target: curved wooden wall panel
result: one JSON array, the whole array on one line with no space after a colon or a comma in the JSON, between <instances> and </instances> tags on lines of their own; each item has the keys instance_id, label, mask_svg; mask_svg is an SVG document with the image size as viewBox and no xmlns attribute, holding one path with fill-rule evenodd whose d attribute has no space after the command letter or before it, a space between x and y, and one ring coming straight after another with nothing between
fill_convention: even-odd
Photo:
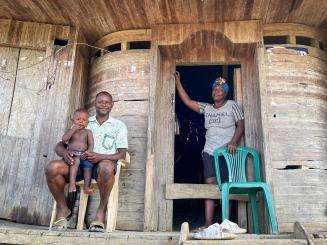
<instances>
[{"instance_id":1,"label":"curved wooden wall panel","mask_svg":"<svg viewBox=\"0 0 327 245\"><path fill-rule=\"evenodd\" d=\"M111 115L125 123L128 129L129 152L131 156L131 164L122 170L119 191L119 204L117 225L117 229L132 230L143 230L144 197L145 179L146 152L147 134L148 106L150 71L150 50L130 50L128 51L119 51L107 54L95 60L90 71L90 81L88 89L88 97L87 102L90 112L94 115L94 109L93 104L96 94L101 91L107 91L112 94L115 103ZM97 207L98 196L94 194L89 215L89 219L94 218L94 213Z\"/></svg>"},{"instance_id":2,"label":"curved wooden wall panel","mask_svg":"<svg viewBox=\"0 0 327 245\"><path fill-rule=\"evenodd\" d=\"M291 231L293 222L299 221L310 229L318 229L327 225L326 208L327 186L327 173L326 169L327 151L327 63L321 59L308 55L302 55L294 50L279 48L267 50L265 54L266 79L268 114L268 125L265 126L269 136L268 148L271 156L272 178L274 189L274 196L278 220L281 231Z\"/></svg>"},{"instance_id":3,"label":"curved wooden wall panel","mask_svg":"<svg viewBox=\"0 0 327 245\"><path fill-rule=\"evenodd\" d=\"M263 32L264 36L290 35L303 36L304 36L313 38L319 41L326 42L327 42L327 36L326 36L324 31L322 30L305 25L292 23L272 23L270 24L265 24L263 27Z\"/></svg>"}]
</instances>

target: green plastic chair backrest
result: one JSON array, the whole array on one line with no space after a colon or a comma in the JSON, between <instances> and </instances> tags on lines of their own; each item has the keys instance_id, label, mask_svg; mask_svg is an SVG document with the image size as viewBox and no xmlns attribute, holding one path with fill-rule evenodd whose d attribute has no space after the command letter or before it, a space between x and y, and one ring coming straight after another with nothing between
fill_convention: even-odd
<instances>
[{"instance_id":1,"label":"green plastic chair backrest","mask_svg":"<svg viewBox=\"0 0 327 245\"><path fill-rule=\"evenodd\" d=\"M214 154L214 160L216 173L217 183L220 190L221 188L221 178L219 166L219 159L218 157L222 155L225 159L227 164L228 172L228 182L247 182L246 171L246 160L248 155L252 155L253 159L253 163L255 178L255 182L262 182L260 171L260 160L258 152L255 149L247 147L241 146L236 148L236 154L230 154L227 147L223 147L215 149Z\"/></svg>"}]
</instances>

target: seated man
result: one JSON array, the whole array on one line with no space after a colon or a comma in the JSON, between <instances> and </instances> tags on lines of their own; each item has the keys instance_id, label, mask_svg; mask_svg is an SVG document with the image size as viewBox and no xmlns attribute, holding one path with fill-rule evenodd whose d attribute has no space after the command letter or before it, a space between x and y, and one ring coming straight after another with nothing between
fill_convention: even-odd
<instances>
[{"instance_id":1,"label":"seated man","mask_svg":"<svg viewBox=\"0 0 327 245\"><path fill-rule=\"evenodd\" d=\"M93 151L86 151L83 156L95 165L92 169L92 178L96 180L99 187L100 197L100 203L96 213L95 219L91 223L89 231L103 231L106 208L111 190L113 186L115 172L118 160L125 158L127 147L128 149L127 134L127 129L124 123L116 119L112 118L109 114L113 106L112 96L108 92L102 91L96 95L95 102L96 116L90 117L87 128L92 131L94 139L94 147ZM72 151L68 150L63 142L59 142L55 149L56 153L64 159L62 160L55 160L50 162L45 169L45 173L49 189L57 203L57 214L56 221L53 225L53 229L67 229L67 219L71 214L71 210L69 209L65 200L64 191L65 184L69 182L69 165L74 165L74 155ZM84 179L80 168L77 177L77 181Z\"/></svg>"}]
</instances>

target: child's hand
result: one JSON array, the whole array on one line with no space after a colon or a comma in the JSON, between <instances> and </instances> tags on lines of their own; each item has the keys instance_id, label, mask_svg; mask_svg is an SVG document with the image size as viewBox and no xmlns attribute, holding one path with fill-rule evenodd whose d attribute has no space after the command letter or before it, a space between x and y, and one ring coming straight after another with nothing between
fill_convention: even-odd
<instances>
[{"instance_id":1,"label":"child's hand","mask_svg":"<svg viewBox=\"0 0 327 245\"><path fill-rule=\"evenodd\" d=\"M75 131L83 129L83 126L78 125L74 124L71 129Z\"/></svg>"}]
</instances>

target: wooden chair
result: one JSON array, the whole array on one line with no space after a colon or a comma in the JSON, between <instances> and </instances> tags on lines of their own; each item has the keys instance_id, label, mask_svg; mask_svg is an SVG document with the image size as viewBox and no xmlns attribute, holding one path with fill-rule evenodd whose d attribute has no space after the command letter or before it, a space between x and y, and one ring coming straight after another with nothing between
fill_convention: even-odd
<instances>
[{"instance_id":1,"label":"wooden chair","mask_svg":"<svg viewBox=\"0 0 327 245\"><path fill-rule=\"evenodd\" d=\"M116 224L118 207L119 187L119 179L121 167L123 167L130 163L130 156L127 152L125 159L117 161L117 167L115 177L115 181L109 197L107 208L107 220L106 231L111 232L115 230ZM76 184L80 187L80 196L78 212L77 225L77 230L83 230L84 221L85 217L88 199L89 195L85 194L83 190L84 181L81 181ZM49 229L51 229L52 225L55 220L56 216L57 204L55 200L54 202ZM97 183L93 179L91 185L93 189L98 189Z\"/></svg>"}]
</instances>

